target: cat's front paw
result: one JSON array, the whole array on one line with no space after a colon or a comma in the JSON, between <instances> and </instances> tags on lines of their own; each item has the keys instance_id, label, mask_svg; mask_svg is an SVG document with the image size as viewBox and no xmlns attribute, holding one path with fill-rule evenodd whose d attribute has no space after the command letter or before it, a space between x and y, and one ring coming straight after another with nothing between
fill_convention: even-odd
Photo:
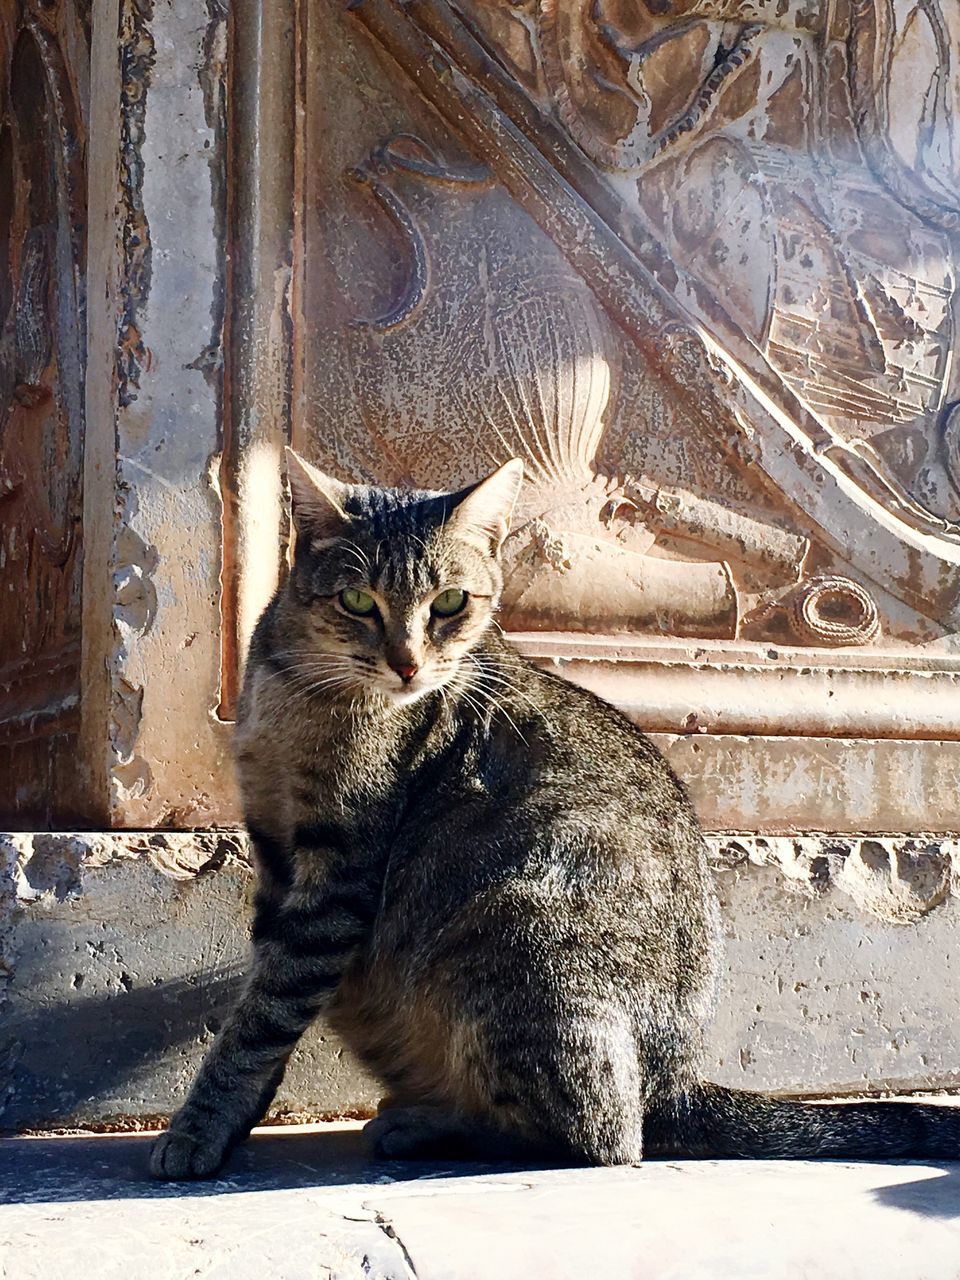
<instances>
[{"instance_id":1,"label":"cat's front paw","mask_svg":"<svg viewBox=\"0 0 960 1280\"><path fill-rule=\"evenodd\" d=\"M226 1143L201 1135L197 1136L174 1127L156 1138L151 1149L149 1165L151 1175L160 1179L174 1180L204 1178L213 1175L221 1166L226 1155Z\"/></svg>"}]
</instances>

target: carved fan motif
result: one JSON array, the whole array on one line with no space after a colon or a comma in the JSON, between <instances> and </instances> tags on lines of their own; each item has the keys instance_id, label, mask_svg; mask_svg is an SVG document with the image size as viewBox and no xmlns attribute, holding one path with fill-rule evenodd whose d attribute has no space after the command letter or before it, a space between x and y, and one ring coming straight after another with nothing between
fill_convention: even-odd
<instances>
[{"instance_id":1,"label":"carved fan motif","mask_svg":"<svg viewBox=\"0 0 960 1280\"><path fill-rule=\"evenodd\" d=\"M736 632L737 602L729 570L717 557L667 559L651 554L658 534L647 522L629 482L604 475L597 462L607 423L615 414L617 344L587 291L565 278L539 276L521 283L516 279L490 280L469 299L452 360L455 415L477 425L487 442L492 460L515 454L524 460L528 480L505 552L508 567L505 612L508 625L534 629L576 627L610 632L623 631L729 636Z\"/></svg>"},{"instance_id":2,"label":"carved fan motif","mask_svg":"<svg viewBox=\"0 0 960 1280\"><path fill-rule=\"evenodd\" d=\"M487 425L497 453L522 457L529 478L555 490L592 480L611 390L611 373L608 352L612 347L605 325L587 294L567 281L539 277L528 282L504 281L506 288L498 291L495 280L472 296L464 309L464 327L450 353L458 411L465 420Z\"/></svg>"}]
</instances>

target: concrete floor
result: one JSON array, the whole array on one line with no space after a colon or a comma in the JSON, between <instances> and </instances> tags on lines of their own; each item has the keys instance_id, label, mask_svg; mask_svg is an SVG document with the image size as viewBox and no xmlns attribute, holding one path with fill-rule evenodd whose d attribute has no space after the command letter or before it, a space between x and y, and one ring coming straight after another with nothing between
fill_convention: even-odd
<instances>
[{"instance_id":1,"label":"concrete floor","mask_svg":"<svg viewBox=\"0 0 960 1280\"><path fill-rule=\"evenodd\" d=\"M836 1162L653 1161L637 1169L600 1170L524 1169L513 1166L371 1164L363 1157L356 1124L258 1131L215 1182L176 1185L153 1183L144 1173L150 1136L7 1139L0 1143L0 1274L7 1280L254 1280L602 1280L958 1280L960 1276L960 1164L847 1164Z\"/></svg>"}]
</instances>

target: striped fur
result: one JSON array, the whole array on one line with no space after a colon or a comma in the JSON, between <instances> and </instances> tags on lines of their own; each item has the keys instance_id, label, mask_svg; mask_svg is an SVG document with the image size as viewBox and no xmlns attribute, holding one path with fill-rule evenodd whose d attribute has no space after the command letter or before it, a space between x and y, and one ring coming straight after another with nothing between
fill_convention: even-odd
<instances>
[{"instance_id":1,"label":"striped fur","mask_svg":"<svg viewBox=\"0 0 960 1280\"><path fill-rule=\"evenodd\" d=\"M468 492L444 495L343 486L290 457L297 545L292 571L261 619L251 645L236 734L238 768L259 875L253 930L253 964L245 992L205 1061L183 1108L152 1150L153 1173L173 1178L209 1175L264 1113L302 1030L321 1012L386 1086L390 1103L366 1130L373 1151L389 1157L461 1153L544 1155L597 1164L634 1163L647 1151L756 1156L960 1157L960 1113L912 1105L809 1107L704 1084L699 1076L703 1035L713 1004L719 944L718 918L701 833L683 788L652 744L612 707L525 662L500 636L493 622L501 587L498 553L520 477L510 465ZM451 618L432 616L429 603L448 587L468 592L465 609ZM349 615L338 596L344 589L367 591L378 605L372 618Z\"/></svg>"}]
</instances>

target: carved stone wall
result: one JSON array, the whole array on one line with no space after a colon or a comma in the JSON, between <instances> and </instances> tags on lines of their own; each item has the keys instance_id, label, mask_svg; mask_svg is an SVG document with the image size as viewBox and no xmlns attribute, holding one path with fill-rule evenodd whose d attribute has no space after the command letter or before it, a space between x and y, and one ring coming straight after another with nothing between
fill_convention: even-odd
<instances>
[{"instance_id":1,"label":"carved stone wall","mask_svg":"<svg viewBox=\"0 0 960 1280\"><path fill-rule=\"evenodd\" d=\"M955 830L960 807L942 779L960 763L956 628L960 598L960 478L957 467L956 261L960 218L955 124L960 17L944 0L631 0L409 0L314 1L301 7L291 275L291 425L296 445L343 477L438 486L462 483L512 453L525 459L528 481L506 554L509 570L504 623L528 652L599 688L654 732L692 786L708 826L778 830ZM258 593L242 587L227 627L243 644ZM283 422L257 438L264 469L278 468ZM272 586L276 560L262 554L254 579ZM239 434L226 451L236 472L245 447Z\"/></svg>"},{"instance_id":2,"label":"carved stone wall","mask_svg":"<svg viewBox=\"0 0 960 1280\"><path fill-rule=\"evenodd\" d=\"M960 828L957 615L960 587L956 286L958 9L942 0L575 0L235 3L231 38L221 0L192 15L139 0L95 0L94 104L87 105L89 13L82 4L24 2L4 9L0 279L0 479L5 487L0 587L28 597L0 621L3 808L18 822L188 826L237 820L227 748L244 643L287 554L280 453L286 438L342 476L437 485L463 482L512 452L524 458L529 479L507 555L510 572L504 622L525 650L613 698L657 738L691 786L706 826L716 830L950 833ZM7 83L15 71L27 85L14 112ZM81 502L85 573L80 654Z\"/></svg>"},{"instance_id":3,"label":"carved stone wall","mask_svg":"<svg viewBox=\"0 0 960 1280\"><path fill-rule=\"evenodd\" d=\"M24 1L4 5L0 17L0 780L0 821L48 824L53 820L77 821L79 804L74 780L80 711L80 659L82 546L82 471L84 436L86 125L89 60L89 6L80 0Z\"/></svg>"}]
</instances>

